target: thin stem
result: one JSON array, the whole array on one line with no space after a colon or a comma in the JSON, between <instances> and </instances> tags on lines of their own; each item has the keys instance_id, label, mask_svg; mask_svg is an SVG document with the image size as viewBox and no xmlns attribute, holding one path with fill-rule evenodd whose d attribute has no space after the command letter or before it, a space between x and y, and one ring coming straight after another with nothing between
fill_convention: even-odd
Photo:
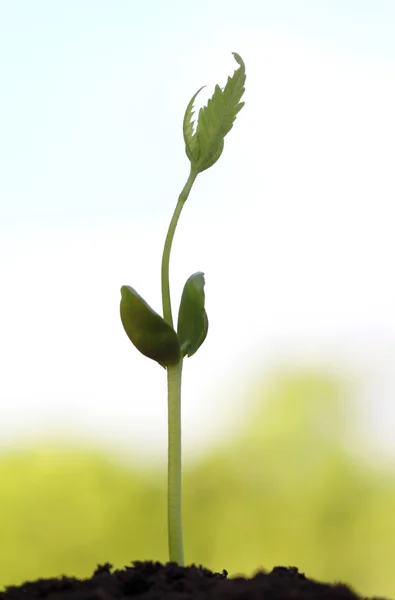
<instances>
[{"instance_id":1,"label":"thin stem","mask_svg":"<svg viewBox=\"0 0 395 600\"><path fill-rule=\"evenodd\" d=\"M181 478L182 468L181 435L181 384L183 359L177 365L167 367L168 397L168 539L169 555L170 561L175 562L182 566L184 565L182 522Z\"/></svg>"},{"instance_id":2,"label":"thin stem","mask_svg":"<svg viewBox=\"0 0 395 600\"><path fill-rule=\"evenodd\" d=\"M161 272L162 297L163 315L164 319L173 327L173 320L172 316L170 292L169 275L169 268L170 256L174 235L181 212L185 202L187 199L198 173L197 173L191 169L190 174L184 187L179 196L178 201L169 226L163 250Z\"/></svg>"},{"instance_id":3,"label":"thin stem","mask_svg":"<svg viewBox=\"0 0 395 600\"><path fill-rule=\"evenodd\" d=\"M182 466L181 461L182 457L181 450L181 387L183 358L177 365L167 367L168 405L168 540L170 561L176 562L180 565L184 565L183 547L181 499L181 482ZM161 274L163 317L173 327L170 292L169 271L170 256L174 235L183 206L188 197L198 173L191 168L187 181L179 196L177 204L170 223L165 242L162 259Z\"/></svg>"}]
</instances>

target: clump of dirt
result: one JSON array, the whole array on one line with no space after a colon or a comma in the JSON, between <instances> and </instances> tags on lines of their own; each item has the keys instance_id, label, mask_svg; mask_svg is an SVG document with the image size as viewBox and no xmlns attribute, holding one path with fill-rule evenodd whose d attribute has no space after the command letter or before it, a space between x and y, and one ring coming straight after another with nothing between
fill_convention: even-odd
<instances>
[{"instance_id":1,"label":"clump of dirt","mask_svg":"<svg viewBox=\"0 0 395 600\"><path fill-rule=\"evenodd\" d=\"M228 572L216 573L197 565L181 567L175 563L145 562L136 561L122 570L112 570L112 565L108 563L97 567L92 577L82 580L72 577L41 579L34 582L27 582L19 586L10 586L0 593L0 600L91 600L137 599L142 600L302 600L363 600L350 587L340 583L322 583L308 578L294 567L275 567L271 572L259 571L252 578L238 577L228 578ZM378 597L371 600L386 600Z\"/></svg>"}]
</instances>

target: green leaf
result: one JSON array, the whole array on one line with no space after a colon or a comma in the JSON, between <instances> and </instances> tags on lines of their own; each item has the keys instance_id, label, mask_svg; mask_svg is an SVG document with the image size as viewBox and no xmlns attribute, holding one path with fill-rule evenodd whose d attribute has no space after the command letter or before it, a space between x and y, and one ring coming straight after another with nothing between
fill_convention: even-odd
<instances>
[{"instance_id":1,"label":"green leaf","mask_svg":"<svg viewBox=\"0 0 395 600\"><path fill-rule=\"evenodd\" d=\"M205 281L203 272L197 272L190 277L186 282L182 294L178 318L177 332L183 349L183 355L188 354L189 357L193 355L203 343L206 337L208 329L208 318L204 307L205 303L205 296L204 289Z\"/></svg>"},{"instance_id":2,"label":"green leaf","mask_svg":"<svg viewBox=\"0 0 395 600\"><path fill-rule=\"evenodd\" d=\"M194 102L197 96L200 92L205 86L202 86L194 95L190 101L187 107L184 117L183 123L183 127L184 139L186 147L186 152L189 159L191 163L198 152L197 142L197 138L193 131L194 127L194 121L192 120L194 113L193 108Z\"/></svg>"},{"instance_id":3,"label":"green leaf","mask_svg":"<svg viewBox=\"0 0 395 600\"><path fill-rule=\"evenodd\" d=\"M126 333L133 344L142 354L156 361L163 367L176 364L180 361L181 355L180 341L177 334L174 330L159 314L155 312L135 290L129 286L122 286L121 291L120 314L122 323Z\"/></svg>"},{"instance_id":4,"label":"green leaf","mask_svg":"<svg viewBox=\"0 0 395 600\"><path fill-rule=\"evenodd\" d=\"M197 95L203 88L199 89L192 98L188 105L184 118L183 129L186 152L192 166L197 172L201 172L211 167L218 160L222 153L224 145L224 139L231 129L238 113L245 104L240 101L245 89L245 82L246 78L244 62L237 53L233 53L235 59L239 66L232 76L228 78L225 88L223 89L216 85L212 98L208 100L207 106L200 108L197 123L196 132L193 134L193 105Z\"/></svg>"}]
</instances>

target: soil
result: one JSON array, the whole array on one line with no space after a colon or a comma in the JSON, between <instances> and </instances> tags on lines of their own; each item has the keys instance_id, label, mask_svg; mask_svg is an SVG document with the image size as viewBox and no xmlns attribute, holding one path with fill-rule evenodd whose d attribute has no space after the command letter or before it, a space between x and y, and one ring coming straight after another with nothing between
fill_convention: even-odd
<instances>
[{"instance_id":1,"label":"soil","mask_svg":"<svg viewBox=\"0 0 395 600\"><path fill-rule=\"evenodd\" d=\"M0 600L36 600L40 599L55 600L107 600L120 599L125 600L137 598L141 600L300 600L363 600L349 587L340 583L322 583L308 578L294 567L275 567L271 572L259 571L252 578L236 577L229 578L225 570L221 573L214 573L200 566L179 567L176 563L142 562L137 561L130 567L114 571L109 563L98 567L91 578L81 580L71 577L41 579L35 582L27 582L19 586L10 586L0 593ZM385 600L377 598L371 600Z\"/></svg>"}]
</instances>

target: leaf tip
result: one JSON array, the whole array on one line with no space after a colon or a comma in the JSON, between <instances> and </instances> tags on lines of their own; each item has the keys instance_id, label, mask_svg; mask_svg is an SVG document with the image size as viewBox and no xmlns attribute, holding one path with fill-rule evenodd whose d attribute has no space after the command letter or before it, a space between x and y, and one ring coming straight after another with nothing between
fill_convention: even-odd
<instances>
[{"instance_id":1,"label":"leaf tip","mask_svg":"<svg viewBox=\"0 0 395 600\"><path fill-rule=\"evenodd\" d=\"M245 70L245 64L243 60L239 54L235 52L232 52L233 55L237 63Z\"/></svg>"}]
</instances>

